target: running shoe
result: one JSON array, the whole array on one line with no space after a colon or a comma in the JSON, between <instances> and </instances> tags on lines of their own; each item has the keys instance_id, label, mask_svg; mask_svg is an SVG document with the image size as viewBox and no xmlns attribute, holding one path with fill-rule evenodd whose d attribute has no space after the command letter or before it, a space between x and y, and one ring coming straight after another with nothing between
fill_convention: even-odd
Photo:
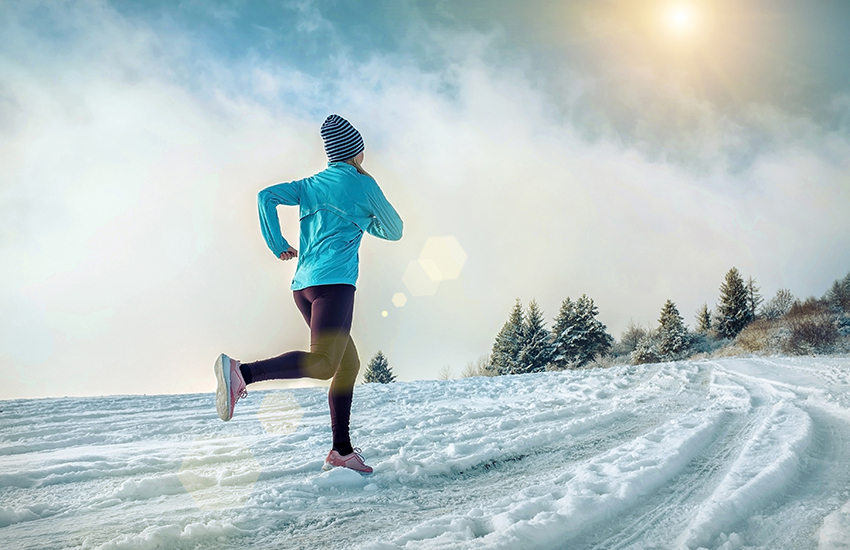
<instances>
[{"instance_id":1,"label":"running shoe","mask_svg":"<svg viewBox=\"0 0 850 550\"><path fill-rule=\"evenodd\" d=\"M365 464L362 457L359 453L361 452L359 448L355 448L351 454L341 456L337 450L331 450L326 459L322 469L326 471L330 470L335 467L341 467L348 468L363 474L370 474L374 471L371 467Z\"/></svg>"},{"instance_id":2,"label":"running shoe","mask_svg":"<svg viewBox=\"0 0 850 550\"><path fill-rule=\"evenodd\" d=\"M214 370L217 380L216 403L217 413L222 420L227 421L232 418L235 405L238 400L247 396L246 385L240 370L240 362L222 353L215 363Z\"/></svg>"}]
</instances>

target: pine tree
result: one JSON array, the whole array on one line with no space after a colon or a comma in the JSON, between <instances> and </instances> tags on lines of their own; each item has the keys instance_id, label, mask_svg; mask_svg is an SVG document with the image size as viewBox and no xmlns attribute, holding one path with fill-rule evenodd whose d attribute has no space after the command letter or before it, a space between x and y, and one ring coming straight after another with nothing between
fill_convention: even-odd
<instances>
[{"instance_id":1,"label":"pine tree","mask_svg":"<svg viewBox=\"0 0 850 550\"><path fill-rule=\"evenodd\" d=\"M850 313L850 272L841 280L836 280L824 297L825 300L833 311L838 312L845 312Z\"/></svg>"},{"instance_id":2,"label":"pine tree","mask_svg":"<svg viewBox=\"0 0 850 550\"><path fill-rule=\"evenodd\" d=\"M716 330L721 337L734 338L750 321L750 305L748 292L745 284L738 270L733 267L727 272L724 283L720 287L721 294L720 301L717 308L718 314L715 325Z\"/></svg>"},{"instance_id":3,"label":"pine tree","mask_svg":"<svg viewBox=\"0 0 850 550\"><path fill-rule=\"evenodd\" d=\"M527 309L523 326L522 342L518 359L518 372L528 373L533 372L543 372L551 359L552 351L549 332L545 327L545 323L542 313L533 299Z\"/></svg>"},{"instance_id":4,"label":"pine tree","mask_svg":"<svg viewBox=\"0 0 850 550\"><path fill-rule=\"evenodd\" d=\"M523 315L521 302L518 298L515 305L512 309L508 320L500 331L496 338L492 349L490 361L490 369L501 375L519 372L518 361L523 339Z\"/></svg>"},{"instance_id":5,"label":"pine tree","mask_svg":"<svg viewBox=\"0 0 850 550\"><path fill-rule=\"evenodd\" d=\"M758 309L763 300L759 292L760 288L756 286L755 280L750 276L747 281L746 285L748 309L749 320L748 322L756 321Z\"/></svg>"},{"instance_id":6,"label":"pine tree","mask_svg":"<svg viewBox=\"0 0 850 550\"><path fill-rule=\"evenodd\" d=\"M711 317L711 313L708 308L707 304L703 304L696 316L697 324L697 333L708 334L711 330L711 326L712 322Z\"/></svg>"},{"instance_id":7,"label":"pine tree","mask_svg":"<svg viewBox=\"0 0 850 550\"><path fill-rule=\"evenodd\" d=\"M659 321L659 326L657 340L658 353L663 360L676 360L682 358L690 344L690 337L676 306L671 300L667 300L663 307Z\"/></svg>"},{"instance_id":8,"label":"pine tree","mask_svg":"<svg viewBox=\"0 0 850 550\"><path fill-rule=\"evenodd\" d=\"M598 354L604 354L611 350L613 339L606 331L606 326L595 318L599 311L588 296L582 295L575 303L568 298L563 302L553 328L553 363L560 368L574 367L578 368L590 362Z\"/></svg>"},{"instance_id":9,"label":"pine tree","mask_svg":"<svg viewBox=\"0 0 850 550\"><path fill-rule=\"evenodd\" d=\"M365 383L390 383L396 381L396 376L394 375L386 357L380 349L368 363L364 376Z\"/></svg>"},{"instance_id":10,"label":"pine tree","mask_svg":"<svg viewBox=\"0 0 850 550\"><path fill-rule=\"evenodd\" d=\"M577 328L574 328L578 322L576 311L576 305L568 296L562 303L559 312L554 321L552 333L552 358L553 364L559 368L566 368L570 362L570 358L575 355L575 347L573 344L573 338L577 333Z\"/></svg>"}]
</instances>

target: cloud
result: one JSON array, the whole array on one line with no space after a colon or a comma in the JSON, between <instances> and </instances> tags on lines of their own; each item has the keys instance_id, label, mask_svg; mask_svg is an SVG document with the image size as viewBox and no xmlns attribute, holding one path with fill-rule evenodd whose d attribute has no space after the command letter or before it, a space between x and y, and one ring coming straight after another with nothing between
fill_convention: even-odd
<instances>
[{"instance_id":1,"label":"cloud","mask_svg":"<svg viewBox=\"0 0 850 550\"><path fill-rule=\"evenodd\" d=\"M41 386L29 390L47 394L174 391L151 382L171 371L187 373L177 387L191 388L198 357L211 357L238 334L253 333L262 343L253 346L268 355L279 349L257 325L278 328L287 318L278 316L270 288L286 288L286 275L266 273L260 289L245 283L243 265L269 258L256 234L255 193L261 187L279 180L282 165L293 175L315 168L322 155L320 144L305 145L301 137L309 127L305 121L265 109L250 100L211 90L197 96L180 84L181 51L167 57L155 46L160 39L143 25L136 26L99 4L69 7L63 23L80 36L67 53L68 44L54 43L55 52L42 43L38 30L17 27L14 48L4 49L4 92L21 123L5 130L2 162L6 174L0 197L4 211L2 261L5 292L2 314L8 325L0 352L19 366L39 364ZM49 376L56 371L86 373L77 380ZM30 51L28 59L18 60L8 52ZM79 50L103 52L81 61ZM295 335L282 342L295 346Z\"/></svg>"},{"instance_id":2,"label":"cloud","mask_svg":"<svg viewBox=\"0 0 850 550\"><path fill-rule=\"evenodd\" d=\"M333 31L332 25L322 15L318 8L317 3L313 0L302 0L291 3L291 7L295 9L299 15L299 20L296 26L296 31L304 33L313 33L323 31Z\"/></svg>"},{"instance_id":3,"label":"cloud","mask_svg":"<svg viewBox=\"0 0 850 550\"><path fill-rule=\"evenodd\" d=\"M506 57L522 49L531 59L535 77L546 86L553 101L585 139L616 141L639 151L649 159L676 163L703 173L718 169L741 172L749 168L761 153L769 154L795 135L774 134L762 124L757 112L769 109L788 121L804 119L822 132L834 129L835 114L830 107L835 98L847 94L848 67L838 59L850 55L850 39L837 28L847 23L849 13L845 2L823 2L815 9L760 0L744 1L691 2L699 16L694 34L674 37L664 25L669 2L616 0L557 3L534 1L521 3L499 0L482 5L475 3L456 3L449 7L457 25L470 22L480 28L503 29ZM584 85L575 87L577 75ZM849 138L845 127L842 138Z\"/></svg>"},{"instance_id":4,"label":"cloud","mask_svg":"<svg viewBox=\"0 0 850 550\"><path fill-rule=\"evenodd\" d=\"M618 138L613 126L588 140L587 126L564 114L562 103L523 53L505 58L504 34L413 21L419 49L360 53L333 50L333 70L321 75L255 51L237 59L201 51L181 28L164 30L95 1L56 8L48 26L61 24L66 38L46 40L46 29L7 7L3 37L0 118L13 122L3 130L0 160L7 175L0 193L4 241L0 253L6 297L1 316L24 319L0 350L0 369L37 363L42 379L31 395L210 391L209 364L221 350L248 361L305 346L307 332L287 290L294 266L275 261L261 240L256 221L255 193L265 185L304 177L322 168L325 161L317 129L328 112L342 113L362 131L366 142L366 164L406 222L404 239L397 244L364 238L354 335L364 359L383 348L404 379L433 377L444 364L461 365L487 352L515 299L536 299L550 319L563 298L590 294L615 335L632 319L653 323L665 300L674 299L685 317L703 302L713 303L724 272L733 265L758 278L766 294L784 285L799 293L818 293L850 263L850 228L839 206L849 205L846 134L767 106L752 106L746 127L672 84L648 121L646 142ZM402 309L392 306L392 296L405 290L403 274L430 236L452 235L469 256L459 280L442 282L434 297L411 297ZM575 103L604 89L603 82L568 71L565 82ZM683 110L681 144L653 133L652 120L676 119ZM282 211L285 235L297 242L297 213ZM752 126L771 146L748 150ZM730 174L728 151L750 156ZM705 127L693 132L687 121L698 112Z\"/></svg>"}]
</instances>

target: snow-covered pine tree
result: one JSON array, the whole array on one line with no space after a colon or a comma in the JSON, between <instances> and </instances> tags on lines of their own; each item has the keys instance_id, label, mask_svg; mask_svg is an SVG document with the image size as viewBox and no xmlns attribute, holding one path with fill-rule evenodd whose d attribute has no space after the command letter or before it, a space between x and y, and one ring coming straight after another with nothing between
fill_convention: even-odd
<instances>
[{"instance_id":1,"label":"snow-covered pine tree","mask_svg":"<svg viewBox=\"0 0 850 550\"><path fill-rule=\"evenodd\" d=\"M660 359L656 343L651 335L647 335L638 342L635 349L631 354L631 363L635 365L658 362Z\"/></svg>"},{"instance_id":2,"label":"snow-covered pine tree","mask_svg":"<svg viewBox=\"0 0 850 550\"><path fill-rule=\"evenodd\" d=\"M545 327L545 322L542 314L535 300L531 300L526 311L523 327L522 342L517 365L519 372L527 373L544 371L552 356L552 346L549 332Z\"/></svg>"},{"instance_id":3,"label":"snow-covered pine tree","mask_svg":"<svg viewBox=\"0 0 850 550\"><path fill-rule=\"evenodd\" d=\"M518 298L511 312L509 318L496 337L492 350L490 360L490 369L501 375L510 374L518 372L518 360L523 338L523 315L521 302Z\"/></svg>"},{"instance_id":4,"label":"snow-covered pine tree","mask_svg":"<svg viewBox=\"0 0 850 550\"><path fill-rule=\"evenodd\" d=\"M659 319L659 326L657 338L657 342L658 352L662 360L672 361L682 358L690 345L690 337L676 306L671 300L667 300L662 309L661 315Z\"/></svg>"},{"instance_id":5,"label":"snow-covered pine tree","mask_svg":"<svg viewBox=\"0 0 850 550\"><path fill-rule=\"evenodd\" d=\"M834 281L833 285L824 297L831 309L835 312L841 312L850 313L850 272L843 279Z\"/></svg>"},{"instance_id":6,"label":"snow-covered pine tree","mask_svg":"<svg viewBox=\"0 0 850 550\"><path fill-rule=\"evenodd\" d=\"M396 381L396 376L394 375L386 357L380 349L372 358L368 364L364 374L364 381L367 383L390 383Z\"/></svg>"},{"instance_id":7,"label":"snow-covered pine tree","mask_svg":"<svg viewBox=\"0 0 850 550\"><path fill-rule=\"evenodd\" d=\"M577 324L576 305L568 296L561 304L558 314L554 320L552 335L552 363L557 367L562 369L568 367L570 362L570 357L575 356L575 347L573 342L578 332Z\"/></svg>"},{"instance_id":8,"label":"snow-covered pine tree","mask_svg":"<svg viewBox=\"0 0 850 550\"><path fill-rule=\"evenodd\" d=\"M768 320L775 320L784 316L791 308L795 300L793 295L789 289L778 289L773 298L764 304L762 308L761 315Z\"/></svg>"},{"instance_id":9,"label":"snow-covered pine tree","mask_svg":"<svg viewBox=\"0 0 850 550\"><path fill-rule=\"evenodd\" d=\"M553 328L553 354L552 361L558 368L581 367L593 360L597 354L604 354L611 350L614 338L607 334L605 325L595 318L598 312L591 298L583 294L575 303L568 298L563 302Z\"/></svg>"},{"instance_id":10,"label":"snow-covered pine tree","mask_svg":"<svg viewBox=\"0 0 850 550\"><path fill-rule=\"evenodd\" d=\"M763 299L759 293L760 289L756 284L755 278L749 276L746 284L749 320L748 322L752 322L756 320L759 307L763 301Z\"/></svg>"},{"instance_id":11,"label":"snow-covered pine tree","mask_svg":"<svg viewBox=\"0 0 850 550\"><path fill-rule=\"evenodd\" d=\"M738 270L733 267L727 272L724 282L720 288L721 293L720 302L717 307L718 314L716 318L715 328L721 337L734 338L750 321L750 311L749 298L746 286Z\"/></svg>"},{"instance_id":12,"label":"snow-covered pine tree","mask_svg":"<svg viewBox=\"0 0 850 550\"><path fill-rule=\"evenodd\" d=\"M697 332L703 334L708 334L711 329L711 313L708 308L707 304L703 304L696 314L697 326Z\"/></svg>"}]
</instances>

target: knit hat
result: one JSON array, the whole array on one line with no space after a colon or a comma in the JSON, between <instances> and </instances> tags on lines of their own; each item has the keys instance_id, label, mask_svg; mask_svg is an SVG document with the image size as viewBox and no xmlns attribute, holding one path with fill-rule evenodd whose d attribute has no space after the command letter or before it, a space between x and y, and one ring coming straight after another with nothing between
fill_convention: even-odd
<instances>
[{"instance_id":1,"label":"knit hat","mask_svg":"<svg viewBox=\"0 0 850 550\"><path fill-rule=\"evenodd\" d=\"M345 119L333 113L327 117L321 128L321 135L324 142L324 147L327 155L330 162L344 161L354 157L364 150L364 144L360 133Z\"/></svg>"}]
</instances>

